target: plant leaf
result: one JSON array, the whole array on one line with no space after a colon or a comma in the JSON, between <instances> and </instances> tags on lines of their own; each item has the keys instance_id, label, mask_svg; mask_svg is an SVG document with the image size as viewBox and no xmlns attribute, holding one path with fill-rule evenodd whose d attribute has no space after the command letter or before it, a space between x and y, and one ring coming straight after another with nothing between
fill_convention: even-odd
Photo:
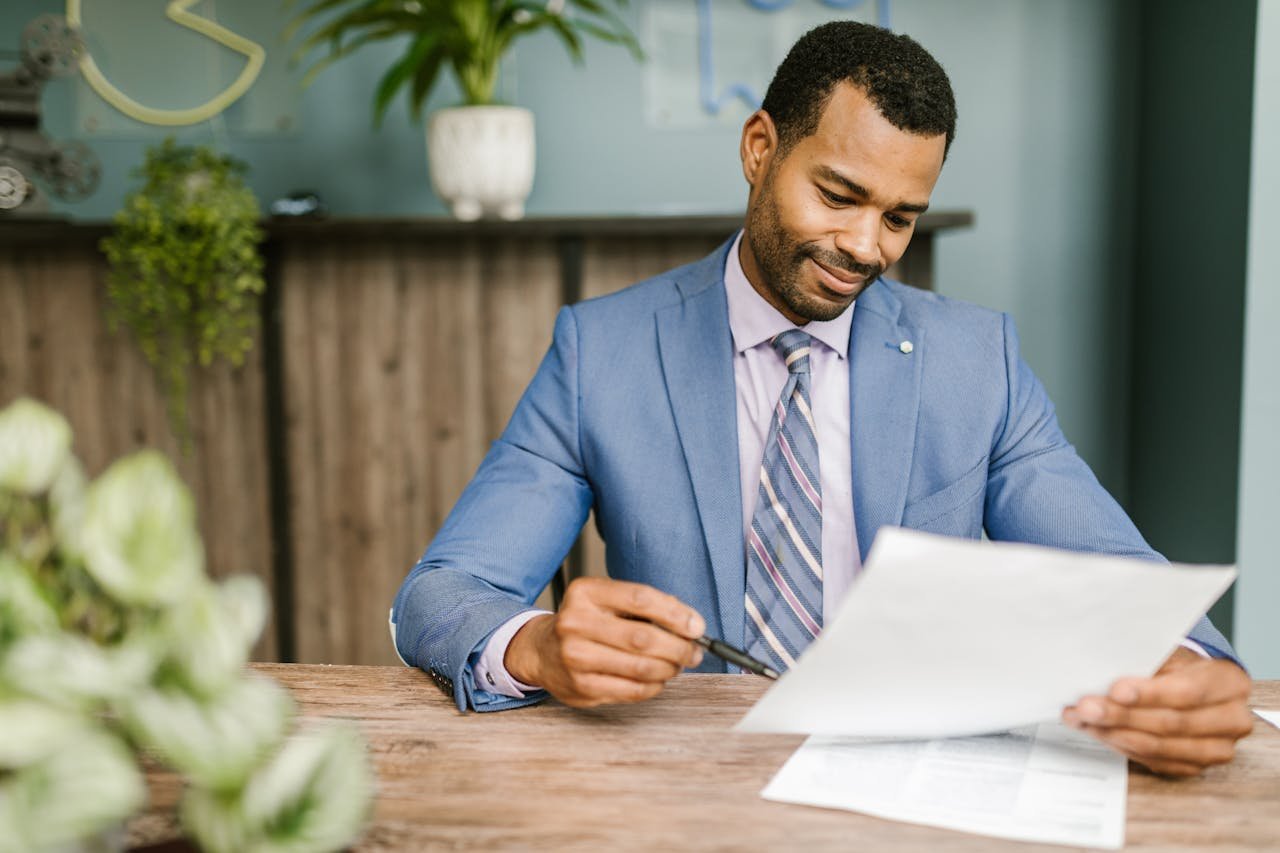
<instances>
[{"instance_id":1,"label":"plant leaf","mask_svg":"<svg viewBox=\"0 0 1280 853\"><path fill-rule=\"evenodd\" d=\"M569 23L561 16L548 14L546 16L549 24L561 39L574 61L580 64L583 60L582 39Z\"/></svg>"},{"instance_id":2,"label":"plant leaf","mask_svg":"<svg viewBox=\"0 0 1280 853\"><path fill-rule=\"evenodd\" d=\"M304 26L322 16L326 13L342 5L349 5L353 0L319 0L308 7L303 9L288 22L282 34L282 38L286 41L292 40L299 30ZM371 7L379 5L383 0L365 0L361 3L361 7ZM286 8L296 5L298 0L286 0Z\"/></svg>"},{"instance_id":3,"label":"plant leaf","mask_svg":"<svg viewBox=\"0 0 1280 853\"><path fill-rule=\"evenodd\" d=\"M295 56L303 55L321 45L328 44L331 50L336 48L349 32L364 27L379 27L393 25L399 25L407 32L423 30L423 22L416 14L400 11L388 11L377 9L355 9L330 21L319 29L307 35L294 53Z\"/></svg>"},{"instance_id":4,"label":"plant leaf","mask_svg":"<svg viewBox=\"0 0 1280 853\"><path fill-rule=\"evenodd\" d=\"M374 125L379 128L386 111L397 90L413 75L421 63L430 56L435 56L432 50L438 39L434 32L426 32L417 38L403 57L394 64L381 79L375 97L374 109L375 113ZM436 59L437 67L440 61Z\"/></svg>"},{"instance_id":5,"label":"plant leaf","mask_svg":"<svg viewBox=\"0 0 1280 853\"><path fill-rule=\"evenodd\" d=\"M645 55L638 42L630 32L619 32L607 29L596 24L580 19L572 19L571 25L580 30L603 41L626 46L636 60L643 60Z\"/></svg>"},{"instance_id":6,"label":"plant leaf","mask_svg":"<svg viewBox=\"0 0 1280 853\"><path fill-rule=\"evenodd\" d=\"M302 87L309 86L321 72L337 61L350 54L366 44L405 34L403 27L396 26L367 32L359 37L338 47L312 65L307 71L302 80Z\"/></svg>"},{"instance_id":7,"label":"plant leaf","mask_svg":"<svg viewBox=\"0 0 1280 853\"><path fill-rule=\"evenodd\" d=\"M433 50L432 54L423 61L414 72L411 94L411 106L412 116L415 121L421 119L424 104L438 75L444 59L444 52L442 47L437 45Z\"/></svg>"}]
</instances>

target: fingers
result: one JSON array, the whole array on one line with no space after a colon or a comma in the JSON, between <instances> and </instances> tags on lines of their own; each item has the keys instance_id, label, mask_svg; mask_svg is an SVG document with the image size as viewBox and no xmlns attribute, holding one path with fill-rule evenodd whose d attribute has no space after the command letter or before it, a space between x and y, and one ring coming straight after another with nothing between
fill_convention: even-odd
<instances>
[{"instance_id":1,"label":"fingers","mask_svg":"<svg viewBox=\"0 0 1280 853\"><path fill-rule=\"evenodd\" d=\"M602 704L636 702L651 698L659 693L667 682L681 671L682 666L662 659L633 654L580 637L571 637L561 642L560 657L563 664L562 675L552 692L564 703L574 707L593 707Z\"/></svg>"},{"instance_id":2,"label":"fingers","mask_svg":"<svg viewBox=\"0 0 1280 853\"><path fill-rule=\"evenodd\" d=\"M1085 725L1080 728L1132 759L1159 773L1175 776L1199 775L1207 766L1228 763L1235 756L1235 739L1228 737L1169 737L1131 729L1105 728Z\"/></svg>"},{"instance_id":3,"label":"fingers","mask_svg":"<svg viewBox=\"0 0 1280 853\"><path fill-rule=\"evenodd\" d=\"M573 690L562 694L556 693L557 699L570 707L589 708L607 704L640 702L654 697L660 693L663 688L663 683L644 683L609 675L596 673L582 673L575 676Z\"/></svg>"},{"instance_id":4,"label":"fingers","mask_svg":"<svg viewBox=\"0 0 1280 853\"><path fill-rule=\"evenodd\" d=\"M610 647L588 641L576 640L566 643L562 650L570 687L579 693L591 693L596 683L595 676L607 676L619 685L625 681L634 684L661 687L681 671L682 666L658 659L626 653ZM633 701L627 692L633 688L628 688L611 701Z\"/></svg>"},{"instance_id":5,"label":"fingers","mask_svg":"<svg viewBox=\"0 0 1280 853\"><path fill-rule=\"evenodd\" d=\"M1161 760L1154 759L1145 761L1130 758L1158 775L1182 778L1198 776L1204 771L1204 767L1184 762Z\"/></svg>"},{"instance_id":6,"label":"fingers","mask_svg":"<svg viewBox=\"0 0 1280 853\"><path fill-rule=\"evenodd\" d=\"M1253 718L1246 703L1251 685L1247 674L1232 662L1206 659L1172 661L1151 678L1125 678L1114 683L1106 696L1088 696L1063 711L1063 722L1088 733L1158 773L1175 776L1197 775L1210 765L1229 762L1234 757L1236 741L1252 732Z\"/></svg>"},{"instance_id":7,"label":"fingers","mask_svg":"<svg viewBox=\"0 0 1280 853\"><path fill-rule=\"evenodd\" d=\"M575 637L563 641L560 653L568 669L573 673L610 675L637 682L661 684L679 674L683 665L663 659L628 653L593 641Z\"/></svg>"},{"instance_id":8,"label":"fingers","mask_svg":"<svg viewBox=\"0 0 1280 853\"><path fill-rule=\"evenodd\" d=\"M1243 703L1234 701L1190 709L1134 707L1119 704L1100 697L1087 697L1065 712L1063 719L1068 725L1081 724L1101 728L1135 729L1157 735L1197 737L1220 736L1236 739L1249 735L1253 727L1253 715Z\"/></svg>"},{"instance_id":9,"label":"fingers","mask_svg":"<svg viewBox=\"0 0 1280 853\"><path fill-rule=\"evenodd\" d=\"M1126 678L1116 681L1108 692L1108 698L1122 705L1144 707L1190 709L1232 701L1247 700L1251 686L1249 676L1232 661L1203 659L1172 668L1167 668L1151 678Z\"/></svg>"},{"instance_id":10,"label":"fingers","mask_svg":"<svg viewBox=\"0 0 1280 853\"><path fill-rule=\"evenodd\" d=\"M617 614L645 620L687 639L695 639L705 633L705 623L699 613L676 598L647 585L601 578L583 578L572 584L566 592L566 604L574 593L586 597L597 606L605 608Z\"/></svg>"},{"instance_id":11,"label":"fingers","mask_svg":"<svg viewBox=\"0 0 1280 853\"><path fill-rule=\"evenodd\" d=\"M593 595L589 602L572 601L567 593L556 621L556 634L562 649L579 639L630 654L667 662L676 667L697 666L701 659L701 649L682 637L651 622L630 618L641 613L612 610L618 601L633 602L640 598L640 606L650 613L667 610L667 621L671 620L671 603L687 611L685 606L667 594L638 584L624 584L637 589L614 590L606 588L622 581L604 581L599 590L590 589L585 592ZM689 627L689 617L678 612L676 618Z\"/></svg>"},{"instance_id":12,"label":"fingers","mask_svg":"<svg viewBox=\"0 0 1280 853\"><path fill-rule=\"evenodd\" d=\"M701 616L674 597L644 585L599 578L577 579L567 590L560 610L551 622L540 671L547 673L542 685L564 703L581 708L607 703L640 701L656 695L666 682L685 668L700 665L703 651L691 641L706 629Z\"/></svg>"}]
</instances>

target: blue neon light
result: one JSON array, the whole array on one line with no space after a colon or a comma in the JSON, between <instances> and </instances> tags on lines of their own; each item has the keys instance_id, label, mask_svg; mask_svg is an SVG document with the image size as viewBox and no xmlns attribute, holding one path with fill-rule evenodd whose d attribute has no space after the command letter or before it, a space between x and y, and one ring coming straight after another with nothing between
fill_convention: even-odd
<instances>
[{"instance_id":1,"label":"blue neon light","mask_svg":"<svg viewBox=\"0 0 1280 853\"><path fill-rule=\"evenodd\" d=\"M740 99L753 110L758 109L764 97L742 82L730 83L718 92L714 81L711 0L697 0L699 52L699 97L703 110L710 115L718 115L723 108L733 101ZM748 6L759 11L773 13L793 5L794 0L743 0ZM864 4L867 0L819 0L823 5L833 9L852 10ZM877 24L882 27L889 27L889 0L876 0Z\"/></svg>"}]
</instances>

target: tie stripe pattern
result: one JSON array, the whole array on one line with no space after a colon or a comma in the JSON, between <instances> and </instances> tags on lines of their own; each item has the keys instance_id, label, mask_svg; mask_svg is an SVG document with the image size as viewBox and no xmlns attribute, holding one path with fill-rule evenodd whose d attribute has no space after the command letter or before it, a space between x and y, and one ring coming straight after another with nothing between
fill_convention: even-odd
<instances>
[{"instance_id":1,"label":"tie stripe pattern","mask_svg":"<svg viewBox=\"0 0 1280 853\"><path fill-rule=\"evenodd\" d=\"M810 401L810 335L793 328L776 336L771 342L788 367L788 378L775 408L761 466L759 491L747 541L746 614L747 652L781 671L790 668L803 649L820 633L822 622L822 567L821 552L822 504L817 445Z\"/></svg>"}]
</instances>

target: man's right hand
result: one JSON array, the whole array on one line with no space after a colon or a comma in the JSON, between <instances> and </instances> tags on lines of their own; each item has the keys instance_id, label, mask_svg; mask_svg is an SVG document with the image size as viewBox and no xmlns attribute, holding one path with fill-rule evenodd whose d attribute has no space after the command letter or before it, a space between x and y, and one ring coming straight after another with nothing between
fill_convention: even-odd
<instances>
[{"instance_id":1,"label":"man's right hand","mask_svg":"<svg viewBox=\"0 0 1280 853\"><path fill-rule=\"evenodd\" d=\"M697 612L674 597L647 585L602 578L579 578L569 585L558 613L534 617L515 634L507 648L503 662L509 674L521 682L542 687L564 704L576 707L643 701L657 695L668 680L685 668L699 665L703 650L691 641L705 633L705 622Z\"/></svg>"}]
</instances>

